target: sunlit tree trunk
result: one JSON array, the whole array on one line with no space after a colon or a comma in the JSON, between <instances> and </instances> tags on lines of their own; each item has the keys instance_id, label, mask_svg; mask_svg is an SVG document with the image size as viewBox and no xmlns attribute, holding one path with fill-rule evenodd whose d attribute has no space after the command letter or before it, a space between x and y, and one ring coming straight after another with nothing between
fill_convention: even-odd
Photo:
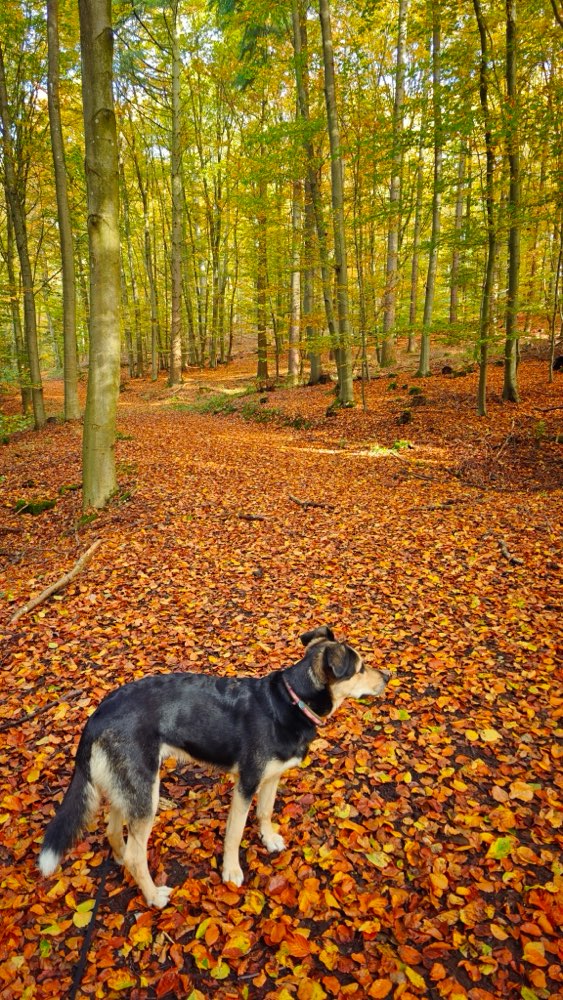
<instances>
[{"instance_id":1,"label":"sunlit tree trunk","mask_svg":"<svg viewBox=\"0 0 563 1000\"><path fill-rule=\"evenodd\" d=\"M76 326L76 291L73 238L69 205L59 95L59 55L58 0L47 0L48 74L48 104L51 142L54 167L59 237L61 252L63 300L64 410L66 420L78 419L81 415L78 397L78 376Z\"/></svg>"},{"instance_id":2,"label":"sunlit tree trunk","mask_svg":"<svg viewBox=\"0 0 563 1000\"><path fill-rule=\"evenodd\" d=\"M458 314L459 306L459 279L460 257L460 240L463 224L463 213L465 198L465 186L467 153L465 141L463 139L458 162L457 185L454 222L454 244L452 255L450 278L450 303L449 320L452 325L457 324L459 318Z\"/></svg>"},{"instance_id":3,"label":"sunlit tree trunk","mask_svg":"<svg viewBox=\"0 0 563 1000\"><path fill-rule=\"evenodd\" d=\"M182 338L181 334L182 318L181 306L182 298L182 250L183 216L182 154L180 128L180 81L181 59L177 33L178 27L178 0L172 0L169 29L172 65L172 114L171 159L172 213L171 258L171 311L169 384L174 385L181 383L182 373Z\"/></svg>"},{"instance_id":4,"label":"sunlit tree trunk","mask_svg":"<svg viewBox=\"0 0 563 1000\"><path fill-rule=\"evenodd\" d=\"M381 363L383 367L392 365L394 361L394 343L396 319L396 305L398 278L401 190L401 171L402 157L401 139L403 128L403 109L405 89L405 53L408 0L399 0L398 36L396 58L395 89L393 120L393 141L391 175L389 194L389 222L387 242L386 275L383 316L383 337L381 355Z\"/></svg>"},{"instance_id":5,"label":"sunlit tree trunk","mask_svg":"<svg viewBox=\"0 0 563 1000\"><path fill-rule=\"evenodd\" d=\"M479 350L480 372L477 399L477 411L480 416L485 416L487 411L486 402L486 391L488 348L491 333L492 311L492 296L493 292L497 245L494 198L494 163L495 157L489 103L489 76L488 33L482 10L480 0L473 0L474 7L480 38L481 51L479 89L485 136L486 168L487 256L480 311L479 340Z\"/></svg>"},{"instance_id":6,"label":"sunlit tree trunk","mask_svg":"<svg viewBox=\"0 0 563 1000\"><path fill-rule=\"evenodd\" d=\"M429 254L420 356L418 375L423 377L430 374L430 339L436 283L440 229L442 182L442 170L443 148L441 102L441 39L440 8L437 2L432 6L433 18L432 53L433 85L434 143L434 173L432 207L432 225Z\"/></svg>"},{"instance_id":7,"label":"sunlit tree trunk","mask_svg":"<svg viewBox=\"0 0 563 1000\"><path fill-rule=\"evenodd\" d=\"M45 423L45 414L39 356L37 333L37 323L33 276L29 252L24 201L18 184L12 136L13 128L5 75L3 48L0 39L0 120L2 128L2 145L6 194L14 230L15 239L20 265L21 276L23 285L24 325L35 428L39 430Z\"/></svg>"},{"instance_id":8,"label":"sunlit tree trunk","mask_svg":"<svg viewBox=\"0 0 563 1000\"><path fill-rule=\"evenodd\" d=\"M120 260L118 151L112 87L113 67L113 36L111 22L111 0L79 0L82 71L82 93L86 155L85 159L90 263L90 338L88 386L83 439L83 509L103 507L116 490L115 449L116 417L120 371Z\"/></svg>"},{"instance_id":9,"label":"sunlit tree trunk","mask_svg":"<svg viewBox=\"0 0 563 1000\"><path fill-rule=\"evenodd\" d=\"M292 253L290 291L290 317L288 363L288 376L291 384L295 385L299 382L300 368L300 337L301 303L300 243L301 235L301 184L297 180L293 185L292 210Z\"/></svg>"},{"instance_id":10,"label":"sunlit tree trunk","mask_svg":"<svg viewBox=\"0 0 563 1000\"><path fill-rule=\"evenodd\" d=\"M424 138L426 115L422 115L416 174L416 196L413 233L410 286L409 319L409 332L407 349L408 353L414 353L418 305L419 270L420 240L422 221L424 182Z\"/></svg>"},{"instance_id":11,"label":"sunlit tree trunk","mask_svg":"<svg viewBox=\"0 0 563 1000\"><path fill-rule=\"evenodd\" d=\"M520 234L521 230L520 213L520 163L518 125L517 64L517 49L516 0L506 0L506 74L507 96L507 137L509 180L508 212L509 216L508 263L507 301L506 306L506 338L505 342L503 399L512 402L519 402L517 375L518 336L517 325L520 261Z\"/></svg>"},{"instance_id":12,"label":"sunlit tree trunk","mask_svg":"<svg viewBox=\"0 0 563 1000\"><path fill-rule=\"evenodd\" d=\"M350 336L346 238L344 214L344 200L343 167L341 153L340 133L337 110L334 61L330 9L329 0L319 0L319 9L322 37L325 99L326 106L331 157L331 182L334 236L334 264L338 318L338 339L337 360L339 384L339 402L344 406L352 406L354 401Z\"/></svg>"},{"instance_id":13,"label":"sunlit tree trunk","mask_svg":"<svg viewBox=\"0 0 563 1000\"><path fill-rule=\"evenodd\" d=\"M312 141L305 127L303 143L306 156L306 186L308 194L306 198L306 212L309 204L317 235L320 263L324 309L331 345L335 353L338 349L338 337L332 297L332 287L327 235L318 175L315 162L315 155ZM302 0L294 0L292 9L296 83L300 117L306 126L310 122L308 55L308 43L306 17L302 10ZM311 368L310 377L311 384L315 384L321 373L321 358L314 352L308 351Z\"/></svg>"},{"instance_id":14,"label":"sunlit tree trunk","mask_svg":"<svg viewBox=\"0 0 563 1000\"><path fill-rule=\"evenodd\" d=\"M32 405L31 392L29 384L28 367L24 335L22 330L20 310L20 291L14 267L14 240L13 225L9 205L6 199L6 247L4 256L7 270L9 293L16 362L18 373L23 415L27 414Z\"/></svg>"}]
</instances>

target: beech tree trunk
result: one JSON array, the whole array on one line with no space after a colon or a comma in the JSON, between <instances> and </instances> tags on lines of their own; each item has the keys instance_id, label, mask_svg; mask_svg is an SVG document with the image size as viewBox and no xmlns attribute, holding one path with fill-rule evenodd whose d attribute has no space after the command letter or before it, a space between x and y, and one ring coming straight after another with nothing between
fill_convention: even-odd
<instances>
[{"instance_id":1,"label":"beech tree trunk","mask_svg":"<svg viewBox=\"0 0 563 1000\"><path fill-rule=\"evenodd\" d=\"M337 109L333 46L329 0L319 0L319 10L322 36L325 101L326 105L331 159L331 181L334 239L334 265L338 319L338 347L336 356L339 384L339 403L344 406L354 406L354 401L350 337L346 235L345 231L343 169L341 153L340 134Z\"/></svg>"},{"instance_id":2,"label":"beech tree trunk","mask_svg":"<svg viewBox=\"0 0 563 1000\"><path fill-rule=\"evenodd\" d=\"M68 190L60 110L59 87L59 55L58 0L47 0L48 74L48 103L51 143L54 167L59 235L61 254L63 301L63 336L64 412L66 420L77 420L81 416L78 395L78 375L76 325L76 290L73 237L68 197Z\"/></svg>"},{"instance_id":3,"label":"beech tree trunk","mask_svg":"<svg viewBox=\"0 0 563 1000\"><path fill-rule=\"evenodd\" d=\"M21 276L23 285L24 325L35 428L40 429L45 423L45 414L38 348L36 309L33 281L33 272L29 254L24 199L18 185L12 135L13 128L6 82L2 44L0 39L0 119L2 130L2 145L6 194L12 221L20 265Z\"/></svg>"},{"instance_id":4,"label":"beech tree trunk","mask_svg":"<svg viewBox=\"0 0 563 1000\"><path fill-rule=\"evenodd\" d=\"M290 288L290 317L288 363L288 374L290 383L294 385L298 384L300 373L300 342L301 298L300 249L301 223L301 184L297 180L293 185L292 214L292 254Z\"/></svg>"},{"instance_id":5,"label":"beech tree trunk","mask_svg":"<svg viewBox=\"0 0 563 1000\"><path fill-rule=\"evenodd\" d=\"M517 49L516 0L506 0L506 75L507 97L507 141L509 180L508 214L509 218L507 302L506 307L506 338L505 342L503 399L512 402L519 402L517 375L518 338L517 323L520 262L520 167L518 123L517 68Z\"/></svg>"},{"instance_id":6,"label":"beech tree trunk","mask_svg":"<svg viewBox=\"0 0 563 1000\"><path fill-rule=\"evenodd\" d=\"M113 69L113 36L111 24L111 0L79 0L83 107L86 154L85 158L90 266L90 338L88 386L83 439L83 509L104 507L117 488L114 453L120 370L120 261L118 152L112 87Z\"/></svg>"},{"instance_id":7,"label":"beech tree trunk","mask_svg":"<svg viewBox=\"0 0 563 1000\"><path fill-rule=\"evenodd\" d=\"M335 355L338 349L338 337L332 297L332 287L327 235L313 143L305 127L303 131L303 143L306 156L306 187L307 191L306 206L310 204L318 241L324 308L331 345ZM299 113L306 126L310 120L308 58L308 44L306 18L301 9L301 0L294 0L292 9L293 31L293 42L295 57L295 71ZM310 350L309 357L311 367L310 382L315 385L321 375L321 360L319 354ZM311 289L311 309L312 307L312 287ZM309 278L312 283L312 270Z\"/></svg>"},{"instance_id":8,"label":"beech tree trunk","mask_svg":"<svg viewBox=\"0 0 563 1000\"><path fill-rule=\"evenodd\" d=\"M396 319L396 305L398 277L401 189L401 168L402 160L401 137L403 126L403 109L405 89L404 85L405 75L405 53L408 0L400 0L399 9L395 88L393 120L393 144L391 174L389 193L389 222L387 244L386 273L383 319L383 337L381 353L381 365L385 367L394 364L394 343Z\"/></svg>"},{"instance_id":9,"label":"beech tree trunk","mask_svg":"<svg viewBox=\"0 0 563 1000\"><path fill-rule=\"evenodd\" d=\"M459 295L460 238L463 225L463 215L467 153L465 140L462 140L458 163L457 187L454 223L454 245L452 256L450 278L450 311L449 316L450 324L454 325L458 323Z\"/></svg>"},{"instance_id":10,"label":"beech tree trunk","mask_svg":"<svg viewBox=\"0 0 563 1000\"><path fill-rule=\"evenodd\" d=\"M173 0L171 7L170 37L172 65L172 121L171 154L172 222L171 247L171 316L169 384L174 385L181 383L182 371L181 303L182 297L182 271L181 264L183 221L183 196L181 171L182 159L180 129L180 75L181 61L177 35L178 9L178 0Z\"/></svg>"},{"instance_id":11,"label":"beech tree trunk","mask_svg":"<svg viewBox=\"0 0 563 1000\"><path fill-rule=\"evenodd\" d=\"M479 344L480 373L477 398L477 411L480 416L485 416L487 411L486 402L486 388L488 353L488 346L491 334L492 304L497 245L494 198L494 164L495 156L489 105L489 75L488 34L482 11L480 0L473 0L480 38L481 50L479 93L484 122L486 161L486 204L487 226L487 254L485 276L483 286L480 315Z\"/></svg>"},{"instance_id":12,"label":"beech tree trunk","mask_svg":"<svg viewBox=\"0 0 563 1000\"><path fill-rule=\"evenodd\" d=\"M424 377L430 374L430 330L433 314L437 270L440 227L442 184L442 160L443 156L442 143L441 90L441 29L439 4L435 3L432 9L433 15L432 56L433 78L434 149L434 172L432 210L432 225L427 276L420 358L418 375Z\"/></svg>"}]
</instances>

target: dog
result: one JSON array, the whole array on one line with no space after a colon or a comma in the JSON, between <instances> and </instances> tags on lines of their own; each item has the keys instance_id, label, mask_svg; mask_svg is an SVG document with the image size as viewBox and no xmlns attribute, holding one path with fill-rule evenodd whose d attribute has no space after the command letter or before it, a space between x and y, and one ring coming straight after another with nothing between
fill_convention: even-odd
<instances>
[{"instance_id":1,"label":"dog","mask_svg":"<svg viewBox=\"0 0 563 1000\"><path fill-rule=\"evenodd\" d=\"M346 644L337 642L331 629L325 625L301 635L305 655L296 664L261 677L221 677L187 672L156 674L128 683L106 696L88 720L79 741L73 776L62 802L46 830L39 858L39 867L44 877L54 873L64 853L77 842L104 799L109 805L107 834L115 859L127 869L149 905L161 908L167 905L172 888L155 885L148 869L147 845L158 806L160 763L167 758L206 762L237 777L226 827L222 873L223 881L240 886L244 880L239 858L239 848L253 795L257 795L257 817L261 838L269 852L282 851L286 844L271 822L274 802L281 774L301 763L318 728L346 699L383 694L390 675L387 671L365 667L360 654ZM128 832L126 843L122 832L125 825Z\"/></svg>"}]
</instances>

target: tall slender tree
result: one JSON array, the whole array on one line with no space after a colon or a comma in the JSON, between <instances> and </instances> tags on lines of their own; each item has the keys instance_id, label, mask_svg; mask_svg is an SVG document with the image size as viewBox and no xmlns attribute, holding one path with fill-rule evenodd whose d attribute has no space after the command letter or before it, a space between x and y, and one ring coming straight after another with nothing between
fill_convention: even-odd
<instances>
[{"instance_id":1,"label":"tall slender tree","mask_svg":"<svg viewBox=\"0 0 563 1000\"><path fill-rule=\"evenodd\" d=\"M442 123L441 49L441 14L439 0L437 0L432 6L433 27L432 32L432 74L433 82L432 97L434 124L434 170L432 204L432 224L429 253L420 355L418 375L423 377L430 374L430 347L431 325L433 316L437 274L441 216L443 146Z\"/></svg>"},{"instance_id":2,"label":"tall slender tree","mask_svg":"<svg viewBox=\"0 0 563 1000\"><path fill-rule=\"evenodd\" d=\"M80 406L78 396L78 373L76 327L76 287L74 261L74 246L68 195L68 187L60 109L59 85L60 81L59 54L58 0L47 0L48 76L48 103L51 143L54 167L58 225L61 254L63 303L64 411L67 421L80 418Z\"/></svg>"},{"instance_id":3,"label":"tall slender tree","mask_svg":"<svg viewBox=\"0 0 563 1000\"><path fill-rule=\"evenodd\" d=\"M2 131L2 145L6 194L15 236L23 285L24 325L35 428L39 429L44 425L46 417L44 405L37 332L37 320L33 273L29 250L24 194L18 181L16 166L16 154L13 141L14 123L12 118L6 78L3 45L0 39L0 120Z\"/></svg>"},{"instance_id":4,"label":"tall slender tree","mask_svg":"<svg viewBox=\"0 0 563 1000\"><path fill-rule=\"evenodd\" d=\"M343 170L340 135L336 96L336 82L330 8L329 0L319 0L319 9L322 39L325 97L331 158L331 182L334 240L334 264L338 320L338 345L336 356L338 371L339 401L342 406L354 406L351 350L351 333L349 317L349 308L346 231L344 216L344 193Z\"/></svg>"},{"instance_id":5,"label":"tall slender tree","mask_svg":"<svg viewBox=\"0 0 563 1000\"><path fill-rule=\"evenodd\" d=\"M488 32L480 0L473 0L480 40L481 54L479 76L479 91L483 120L486 160L486 205L487 249L485 273L482 291L479 330L479 350L480 372L477 399L477 413L484 417L487 411L486 400L486 384L489 341L491 336L492 306L492 297L497 249L497 231L495 215L494 175L495 155L489 96L489 82L490 72Z\"/></svg>"},{"instance_id":6,"label":"tall slender tree","mask_svg":"<svg viewBox=\"0 0 563 1000\"><path fill-rule=\"evenodd\" d=\"M521 200L518 97L517 84L517 63L518 45L516 0L506 0L506 80L507 102L507 155L509 175L509 191L507 208L509 217L507 296L506 305L506 337L505 341L503 399L512 402L519 402L519 397L517 373L518 341L517 319L520 269L520 239L521 231L520 204Z\"/></svg>"},{"instance_id":7,"label":"tall slender tree","mask_svg":"<svg viewBox=\"0 0 563 1000\"><path fill-rule=\"evenodd\" d=\"M90 265L90 338L88 383L83 440L83 509L104 507L117 488L115 461L116 412L119 389L120 363L120 260L118 152L112 83L113 77L113 42L111 0L79 0L83 110L86 153L85 157Z\"/></svg>"},{"instance_id":8,"label":"tall slender tree","mask_svg":"<svg viewBox=\"0 0 563 1000\"><path fill-rule=\"evenodd\" d=\"M401 189L401 168L403 157L401 139L403 128L403 110L405 91L405 53L408 0L399 0L398 31L396 58L391 173L389 192L389 221L387 241L386 276L383 316L383 337L381 353L381 366L390 366L394 360L394 343L396 319L396 305L398 277Z\"/></svg>"}]
</instances>

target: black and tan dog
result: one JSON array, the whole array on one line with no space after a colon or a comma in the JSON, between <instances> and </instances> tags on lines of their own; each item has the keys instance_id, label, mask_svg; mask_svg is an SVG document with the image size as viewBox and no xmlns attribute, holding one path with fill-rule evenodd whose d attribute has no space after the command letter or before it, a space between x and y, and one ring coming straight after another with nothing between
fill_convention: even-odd
<instances>
[{"instance_id":1,"label":"black and tan dog","mask_svg":"<svg viewBox=\"0 0 563 1000\"><path fill-rule=\"evenodd\" d=\"M329 627L320 627L300 637L306 648L303 658L293 666L262 677L215 677L203 674L177 673L154 675L124 685L106 697L87 722L79 743L72 781L55 816L47 828L38 862L43 875L53 874L64 852L77 841L104 798L109 804L107 833L115 858L127 868L150 906L165 907L172 889L155 885L147 867L147 844L159 802L159 769L162 760L169 757L207 762L237 776L226 829L222 875L224 881L242 885L243 875L239 861L239 848L253 794L257 793L257 815L262 840L270 852L282 850L286 844L270 822L280 775L302 761L319 725L347 698L383 694L389 675L384 671L365 667L359 654L349 646L336 641ZM127 843L123 840L123 825L128 827Z\"/></svg>"}]
</instances>

